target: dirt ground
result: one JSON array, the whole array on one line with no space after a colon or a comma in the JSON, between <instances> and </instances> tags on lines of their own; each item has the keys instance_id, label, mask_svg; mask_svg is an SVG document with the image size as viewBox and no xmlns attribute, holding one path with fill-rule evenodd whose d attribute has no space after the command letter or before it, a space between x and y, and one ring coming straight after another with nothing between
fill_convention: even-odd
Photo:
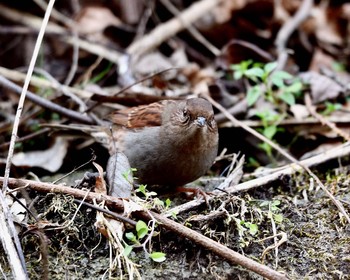
<instances>
[{"instance_id":1,"label":"dirt ground","mask_svg":"<svg viewBox=\"0 0 350 280\"><path fill-rule=\"evenodd\" d=\"M210 209L204 204L188 213L177 216L177 221L213 239L246 256L286 274L292 279L349 279L350 275L349 253L350 249L350 241L349 226L329 198L301 173L247 192L214 199L210 204ZM136 278L136 274L130 276L124 267L116 265L110 269L111 255L111 247L107 239L100 234L94 225L96 221L96 211L84 206L74 215L77 205L70 196L49 194L39 196L37 203L40 208L40 217L54 225L51 229L35 230L20 234L30 279L39 279L44 275L43 266L47 261L49 279L109 279L120 279ZM157 227L158 235L152 238L152 250L164 252L167 259L161 263L157 263L148 258L141 249L135 249L129 256L143 279L262 279L262 277L239 266L229 263L190 241L169 231ZM349 199L349 171L347 165L321 174L331 192L341 201ZM277 248L272 248L274 232L277 236L277 244L285 235L285 239ZM72 223L64 227L58 228L66 221L72 219ZM32 197L38 193L29 193ZM257 227L250 227L253 223Z\"/></svg>"}]
</instances>

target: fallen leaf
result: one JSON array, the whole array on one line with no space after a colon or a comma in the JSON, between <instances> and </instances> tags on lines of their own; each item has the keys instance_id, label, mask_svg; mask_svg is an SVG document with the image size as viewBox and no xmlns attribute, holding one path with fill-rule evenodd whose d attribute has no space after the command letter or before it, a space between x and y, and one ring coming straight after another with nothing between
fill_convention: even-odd
<instances>
[{"instance_id":1,"label":"fallen leaf","mask_svg":"<svg viewBox=\"0 0 350 280\"><path fill-rule=\"evenodd\" d=\"M309 112L306 106L301 104L295 104L291 106L290 105L290 110L294 116L295 119L298 120L302 120L309 116Z\"/></svg>"},{"instance_id":2,"label":"fallen leaf","mask_svg":"<svg viewBox=\"0 0 350 280\"><path fill-rule=\"evenodd\" d=\"M329 78L328 77L315 72L305 72L300 74L299 77L306 83L310 85L312 100L314 104L327 100L333 99L338 97L338 96L343 90L343 88L337 83L333 80Z\"/></svg>"},{"instance_id":3,"label":"fallen leaf","mask_svg":"<svg viewBox=\"0 0 350 280\"><path fill-rule=\"evenodd\" d=\"M133 181L133 177L129 162L125 154L118 152L110 157L107 164L106 173L107 181L109 185L109 195L122 198L127 198L131 197L131 192L133 187L132 185Z\"/></svg>"},{"instance_id":4,"label":"fallen leaf","mask_svg":"<svg viewBox=\"0 0 350 280\"><path fill-rule=\"evenodd\" d=\"M61 166L66 155L68 146L68 142L60 136L54 139L54 143L49 149L41 151L22 152L18 153L13 156L12 163L16 166L21 166L38 167L42 168L51 172L56 172Z\"/></svg>"}]
</instances>

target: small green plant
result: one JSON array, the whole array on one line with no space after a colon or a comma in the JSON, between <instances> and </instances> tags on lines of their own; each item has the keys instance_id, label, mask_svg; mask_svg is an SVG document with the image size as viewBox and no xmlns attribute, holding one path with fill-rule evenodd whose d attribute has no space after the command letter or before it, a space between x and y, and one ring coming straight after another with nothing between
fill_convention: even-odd
<instances>
[{"instance_id":1,"label":"small green plant","mask_svg":"<svg viewBox=\"0 0 350 280\"><path fill-rule=\"evenodd\" d=\"M258 130L267 138L271 140L273 140L274 137L277 132L283 130L282 128L278 128L278 124L281 122L284 117L284 115L280 115L275 113L275 112L267 110L263 110L265 111L257 112L256 115L261 119L263 127L263 128ZM265 151L268 156L272 157L272 149L270 145L265 142L259 144L259 147Z\"/></svg>"},{"instance_id":2,"label":"small green plant","mask_svg":"<svg viewBox=\"0 0 350 280\"><path fill-rule=\"evenodd\" d=\"M138 178L132 177L133 173L137 171L137 169L135 168L131 168L126 171L122 173L122 175L126 181L130 183L131 185L133 182L132 178L136 179Z\"/></svg>"},{"instance_id":3,"label":"small green plant","mask_svg":"<svg viewBox=\"0 0 350 280\"><path fill-rule=\"evenodd\" d=\"M250 60L246 61L242 61L240 64L232 65L231 68L234 72L234 78L239 79L244 78L253 83L253 85L248 88L247 97L248 106L253 106L261 96L274 104L278 104L278 100L284 101L286 104L291 105L295 104L295 96L297 96L301 93L302 87L302 82L287 72L278 70L274 71L277 66L277 62L268 63L264 65L260 63L254 63ZM289 80L289 85L285 82Z\"/></svg>"},{"instance_id":4,"label":"small green plant","mask_svg":"<svg viewBox=\"0 0 350 280\"><path fill-rule=\"evenodd\" d=\"M135 193L139 192L141 193L145 196L145 200L147 200L152 197L157 195L157 193L153 191L148 191L147 189L147 185L145 185L141 184L135 191L137 192Z\"/></svg>"},{"instance_id":5,"label":"small green plant","mask_svg":"<svg viewBox=\"0 0 350 280\"><path fill-rule=\"evenodd\" d=\"M256 235L258 231L258 225L254 223L248 222L238 218L234 218L237 228L239 236L239 239L241 247L245 247L249 245L251 239L248 235L252 236ZM246 234L248 233L249 235Z\"/></svg>"},{"instance_id":6,"label":"small green plant","mask_svg":"<svg viewBox=\"0 0 350 280\"><path fill-rule=\"evenodd\" d=\"M325 116L329 115L334 112L341 109L342 107L343 106L339 103L333 103L326 101L325 104L326 108L325 109L322 113L322 115L326 115Z\"/></svg>"},{"instance_id":7,"label":"small green plant","mask_svg":"<svg viewBox=\"0 0 350 280\"><path fill-rule=\"evenodd\" d=\"M140 220L141 221L138 221L135 228L136 230L136 235L132 232L126 232L125 237L134 245L129 245L125 242L124 252L123 252L125 256L128 256L132 251L135 247L142 247L147 256L151 258L153 261L158 262L163 262L166 258L166 257L165 253L161 252L151 252L150 254L146 248L147 245L150 241L153 233L153 229L150 233L150 230L148 226L144 221ZM145 238L146 238L144 242L140 242ZM154 220L153 223L152 227L154 227Z\"/></svg>"},{"instance_id":8,"label":"small green plant","mask_svg":"<svg viewBox=\"0 0 350 280\"><path fill-rule=\"evenodd\" d=\"M242 61L240 64L232 65L231 68L234 72L233 75L235 79L245 79L247 86L247 95L246 97L248 106L254 105L261 96L276 107L276 110L266 109L257 112L255 115L261 119L263 126L261 133L269 139L273 140L276 133L279 131L278 125L287 115L287 107L295 104L297 98L301 93L303 86L300 80L294 77L290 74L284 71L276 70L277 62L268 63L264 65L260 63L254 63L250 60L246 61ZM270 145L266 143L262 143L258 146L265 151L269 157L272 157L272 149Z\"/></svg>"},{"instance_id":9,"label":"small green plant","mask_svg":"<svg viewBox=\"0 0 350 280\"><path fill-rule=\"evenodd\" d=\"M278 224L282 223L283 219L283 215L279 213L281 211L279 207L279 206L281 202L279 200L275 200L273 201L264 201L259 205L262 207L268 207L268 218L271 218Z\"/></svg>"},{"instance_id":10,"label":"small green plant","mask_svg":"<svg viewBox=\"0 0 350 280\"><path fill-rule=\"evenodd\" d=\"M89 83L94 84L99 82L100 81L109 73L113 66L113 63L109 63L105 69L95 76L90 79Z\"/></svg>"},{"instance_id":11,"label":"small green plant","mask_svg":"<svg viewBox=\"0 0 350 280\"><path fill-rule=\"evenodd\" d=\"M140 193L145 197L143 198L138 198L145 208L149 209L154 208L155 208L160 211L169 209L171 204L171 200L169 198L164 201L158 198L156 192L147 190L147 185L145 185L141 184L135 191L136 193Z\"/></svg>"}]
</instances>

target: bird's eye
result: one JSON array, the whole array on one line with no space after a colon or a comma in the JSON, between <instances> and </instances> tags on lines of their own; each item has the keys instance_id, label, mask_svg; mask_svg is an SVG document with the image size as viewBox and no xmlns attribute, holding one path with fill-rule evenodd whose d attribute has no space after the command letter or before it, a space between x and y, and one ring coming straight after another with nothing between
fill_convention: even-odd
<instances>
[{"instance_id":1,"label":"bird's eye","mask_svg":"<svg viewBox=\"0 0 350 280\"><path fill-rule=\"evenodd\" d=\"M183 115L184 117L188 117L188 110L186 109L183 110Z\"/></svg>"},{"instance_id":2,"label":"bird's eye","mask_svg":"<svg viewBox=\"0 0 350 280\"><path fill-rule=\"evenodd\" d=\"M189 121L190 117L190 115L187 109L186 108L182 110L182 114L180 118L182 119L180 120L184 123L187 123Z\"/></svg>"}]
</instances>

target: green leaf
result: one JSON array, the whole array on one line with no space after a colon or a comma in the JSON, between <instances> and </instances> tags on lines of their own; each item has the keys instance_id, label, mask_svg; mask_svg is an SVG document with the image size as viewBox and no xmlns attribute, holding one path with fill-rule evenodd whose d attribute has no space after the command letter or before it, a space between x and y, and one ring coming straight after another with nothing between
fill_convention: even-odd
<instances>
[{"instance_id":1,"label":"green leaf","mask_svg":"<svg viewBox=\"0 0 350 280\"><path fill-rule=\"evenodd\" d=\"M234 79L237 80L241 79L243 75L243 72L239 71L235 71L233 75Z\"/></svg>"},{"instance_id":2,"label":"green leaf","mask_svg":"<svg viewBox=\"0 0 350 280\"><path fill-rule=\"evenodd\" d=\"M277 71L273 73L273 76L277 78L284 79L292 79L293 77L292 75L287 72L283 71Z\"/></svg>"},{"instance_id":3,"label":"green leaf","mask_svg":"<svg viewBox=\"0 0 350 280\"><path fill-rule=\"evenodd\" d=\"M136 242L136 236L131 232L127 232L125 235L127 239L133 242Z\"/></svg>"},{"instance_id":4,"label":"green leaf","mask_svg":"<svg viewBox=\"0 0 350 280\"><path fill-rule=\"evenodd\" d=\"M267 73L271 73L277 66L277 62L269 62L271 63L267 63L264 67L264 71Z\"/></svg>"},{"instance_id":5,"label":"green leaf","mask_svg":"<svg viewBox=\"0 0 350 280\"><path fill-rule=\"evenodd\" d=\"M346 70L346 66L343 64L339 62L333 62L332 64L332 68L334 71L341 72L345 72Z\"/></svg>"},{"instance_id":6,"label":"green leaf","mask_svg":"<svg viewBox=\"0 0 350 280\"><path fill-rule=\"evenodd\" d=\"M54 120L58 121L59 119L60 121L61 117L60 115L56 113L52 113L51 115L51 119Z\"/></svg>"},{"instance_id":7,"label":"green leaf","mask_svg":"<svg viewBox=\"0 0 350 280\"><path fill-rule=\"evenodd\" d=\"M153 191L147 193L147 197L153 196L157 196L157 193Z\"/></svg>"},{"instance_id":8,"label":"green leaf","mask_svg":"<svg viewBox=\"0 0 350 280\"><path fill-rule=\"evenodd\" d=\"M165 201L165 205L167 209L168 208L171 206L171 201L168 197Z\"/></svg>"},{"instance_id":9,"label":"green leaf","mask_svg":"<svg viewBox=\"0 0 350 280\"><path fill-rule=\"evenodd\" d=\"M277 71L272 74L271 79L272 84L278 87L278 88L282 88L285 87L284 80L287 79L292 79L293 77L292 75L284 71Z\"/></svg>"},{"instance_id":10,"label":"green leaf","mask_svg":"<svg viewBox=\"0 0 350 280\"><path fill-rule=\"evenodd\" d=\"M140 192L144 195L146 196L146 185L140 184L142 185L138 185L140 186L136 189L136 192Z\"/></svg>"},{"instance_id":11,"label":"green leaf","mask_svg":"<svg viewBox=\"0 0 350 280\"><path fill-rule=\"evenodd\" d=\"M154 205L162 207L166 206L165 205L164 201L156 197L153 201Z\"/></svg>"},{"instance_id":12,"label":"green leaf","mask_svg":"<svg viewBox=\"0 0 350 280\"><path fill-rule=\"evenodd\" d=\"M136 229L138 238L141 239L147 234L149 229L148 228L147 224L144 221L140 220L139 220L136 225Z\"/></svg>"},{"instance_id":13,"label":"green leaf","mask_svg":"<svg viewBox=\"0 0 350 280\"><path fill-rule=\"evenodd\" d=\"M128 256L131 252L133 249L133 247L131 246L127 245L124 247L123 254L124 256Z\"/></svg>"},{"instance_id":14,"label":"green leaf","mask_svg":"<svg viewBox=\"0 0 350 280\"><path fill-rule=\"evenodd\" d=\"M295 95L294 97L293 93L287 91L283 91L285 92L281 92L283 93L279 95L279 98L289 105L290 106L294 105L295 103Z\"/></svg>"},{"instance_id":15,"label":"green leaf","mask_svg":"<svg viewBox=\"0 0 350 280\"><path fill-rule=\"evenodd\" d=\"M272 149L270 145L268 143L264 142L257 145L263 150L264 151L265 151L268 156L271 156L272 154Z\"/></svg>"},{"instance_id":16,"label":"green leaf","mask_svg":"<svg viewBox=\"0 0 350 280\"><path fill-rule=\"evenodd\" d=\"M261 94L260 87L258 86L254 86L249 89L247 93L247 100L248 106L252 106L257 101Z\"/></svg>"},{"instance_id":17,"label":"green leaf","mask_svg":"<svg viewBox=\"0 0 350 280\"><path fill-rule=\"evenodd\" d=\"M281 214L275 214L274 213L273 218L276 223L282 223L283 219L283 215Z\"/></svg>"},{"instance_id":18,"label":"green leaf","mask_svg":"<svg viewBox=\"0 0 350 280\"><path fill-rule=\"evenodd\" d=\"M255 235L258 231L258 226L255 224L248 222L244 224L246 225L245 226L249 229L249 233L252 235Z\"/></svg>"},{"instance_id":19,"label":"green leaf","mask_svg":"<svg viewBox=\"0 0 350 280\"><path fill-rule=\"evenodd\" d=\"M171 215L173 218L173 219L177 220L177 214L179 214L175 211L173 211L172 210Z\"/></svg>"},{"instance_id":20,"label":"green leaf","mask_svg":"<svg viewBox=\"0 0 350 280\"><path fill-rule=\"evenodd\" d=\"M335 111L340 110L342 107L343 106L339 103L333 103L326 101L325 104L326 105L326 109L323 111L322 112L323 115L328 115Z\"/></svg>"},{"instance_id":21,"label":"green leaf","mask_svg":"<svg viewBox=\"0 0 350 280\"><path fill-rule=\"evenodd\" d=\"M277 206L281 204L281 201L279 200L275 200L272 202L272 206Z\"/></svg>"},{"instance_id":22,"label":"green leaf","mask_svg":"<svg viewBox=\"0 0 350 280\"><path fill-rule=\"evenodd\" d=\"M274 200L271 204L271 209L272 211L276 211L280 208L277 207L279 206L281 202L278 200Z\"/></svg>"},{"instance_id":23,"label":"green leaf","mask_svg":"<svg viewBox=\"0 0 350 280\"><path fill-rule=\"evenodd\" d=\"M268 201L262 201L260 204L261 208L262 207L268 206L270 202Z\"/></svg>"},{"instance_id":24,"label":"green leaf","mask_svg":"<svg viewBox=\"0 0 350 280\"><path fill-rule=\"evenodd\" d=\"M150 258L154 261L157 262L161 262L165 261L166 257L166 254L161 252L153 252L150 254Z\"/></svg>"},{"instance_id":25,"label":"green leaf","mask_svg":"<svg viewBox=\"0 0 350 280\"><path fill-rule=\"evenodd\" d=\"M293 93L298 93L302 91L302 87L303 87L301 82L300 81L296 81L294 82L289 86L284 89L286 91Z\"/></svg>"},{"instance_id":26,"label":"green leaf","mask_svg":"<svg viewBox=\"0 0 350 280\"><path fill-rule=\"evenodd\" d=\"M259 77L260 79L264 74L264 73L263 69L256 67L252 68L251 68L246 71L245 71L244 75L248 77L249 78Z\"/></svg>"},{"instance_id":27,"label":"green leaf","mask_svg":"<svg viewBox=\"0 0 350 280\"><path fill-rule=\"evenodd\" d=\"M266 127L263 132L264 136L268 138L268 139L272 139L274 135L275 135L277 131L277 127L275 125L271 125L271 126Z\"/></svg>"}]
</instances>

